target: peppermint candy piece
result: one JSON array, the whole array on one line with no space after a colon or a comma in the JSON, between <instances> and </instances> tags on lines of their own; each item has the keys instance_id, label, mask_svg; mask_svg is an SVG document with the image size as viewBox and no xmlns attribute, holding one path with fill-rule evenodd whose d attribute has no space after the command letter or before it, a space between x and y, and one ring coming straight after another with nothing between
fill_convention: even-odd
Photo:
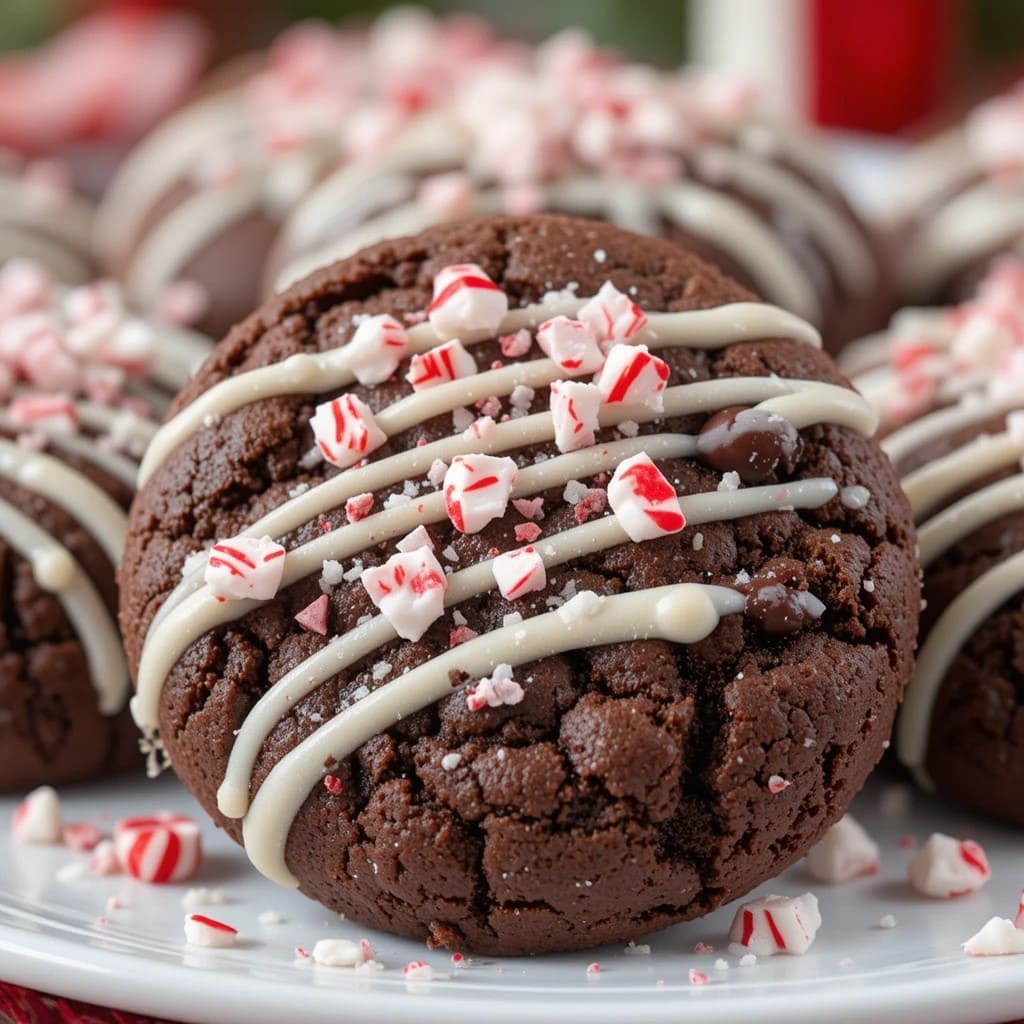
<instances>
[{"instance_id":1,"label":"peppermint candy piece","mask_svg":"<svg viewBox=\"0 0 1024 1024\"><path fill-rule=\"evenodd\" d=\"M179 882L191 877L198 869L201 861L201 840L199 826L191 818L169 812L159 812L150 816L123 819L115 825L113 837L118 860L128 873L141 881L156 884Z\"/></svg>"},{"instance_id":2,"label":"peppermint candy piece","mask_svg":"<svg viewBox=\"0 0 1024 1024\"><path fill-rule=\"evenodd\" d=\"M14 426L30 429L42 429L62 434L75 434L78 429L78 418L76 408L68 396L64 395L33 394L16 397L10 404L8 412Z\"/></svg>"},{"instance_id":3,"label":"peppermint candy piece","mask_svg":"<svg viewBox=\"0 0 1024 1024\"><path fill-rule=\"evenodd\" d=\"M432 623L443 614L447 582L443 569L430 549L425 546L415 550L394 555L382 565L364 570L360 578L372 601L403 639L415 641L420 639Z\"/></svg>"},{"instance_id":4,"label":"peppermint candy piece","mask_svg":"<svg viewBox=\"0 0 1024 1024\"><path fill-rule=\"evenodd\" d=\"M473 713L488 707L510 706L520 703L524 697L524 692L519 683L514 680L511 666L503 663L496 666L491 676L480 679L467 690L467 706Z\"/></svg>"},{"instance_id":5,"label":"peppermint candy piece","mask_svg":"<svg viewBox=\"0 0 1024 1024\"><path fill-rule=\"evenodd\" d=\"M686 526L686 520L680 509L675 490L646 453L640 453L619 464L607 488L608 500L622 527L635 543L678 532Z\"/></svg>"},{"instance_id":6,"label":"peppermint candy piece","mask_svg":"<svg viewBox=\"0 0 1024 1024\"><path fill-rule=\"evenodd\" d=\"M443 487L446 508L451 522L462 533L477 533L493 520L504 515L517 474L517 466L512 458L473 454L468 456L455 456L445 475Z\"/></svg>"},{"instance_id":7,"label":"peppermint candy piece","mask_svg":"<svg viewBox=\"0 0 1024 1024\"><path fill-rule=\"evenodd\" d=\"M329 967L358 967L366 962L367 956L361 944L350 940L342 939L324 939L317 942L312 952L313 961L319 965Z\"/></svg>"},{"instance_id":8,"label":"peppermint candy piece","mask_svg":"<svg viewBox=\"0 0 1024 1024\"><path fill-rule=\"evenodd\" d=\"M815 879L832 884L842 883L866 875L876 874L880 869L879 848L864 829L851 815L847 814L831 827L822 840L811 849L806 858L807 869Z\"/></svg>"},{"instance_id":9,"label":"peppermint candy piece","mask_svg":"<svg viewBox=\"0 0 1024 1024\"><path fill-rule=\"evenodd\" d=\"M411 361L410 370L406 377L416 392L439 386L454 380L470 376L477 372L476 362L459 340L455 339L434 348L425 353L414 355Z\"/></svg>"},{"instance_id":10,"label":"peppermint candy piece","mask_svg":"<svg viewBox=\"0 0 1024 1024\"><path fill-rule=\"evenodd\" d=\"M537 343L544 353L569 375L578 376L598 372L606 361L598 342L598 338L591 325L563 316L558 316L542 323L537 330Z\"/></svg>"},{"instance_id":11,"label":"peppermint candy piece","mask_svg":"<svg viewBox=\"0 0 1024 1024\"><path fill-rule=\"evenodd\" d=\"M323 594L316 599L294 616L296 622L304 628L320 635L325 636L327 632L329 605L329 599L327 594Z\"/></svg>"},{"instance_id":12,"label":"peppermint candy piece","mask_svg":"<svg viewBox=\"0 0 1024 1024\"><path fill-rule=\"evenodd\" d=\"M643 331L648 322L647 316L629 297L618 289L609 281L602 286L596 295L587 302L578 312L578 318L591 327L597 337L602 341L625 342L630 341Z\"/></svg>"},{"instance_id":13,"label":"peppermint candy piece","mask_svg":"<svg viewBox=\"0 0 1024 1024\"><path fill-rule=\"evenodd\" d=\"M385 443L388 437L377 425L372 411L362 400L350 393L317 406L310 422L318 448L328 462L340 468L348 468Z\"/></svg>"},{"instance_id":14,"label":"peppermint candy piece","mask_svg":"<svg viewBox=\"0 0 1024 1024\"><path fill-rule=\"evenodd\" d=\"M729 932L730 940L758 956L770 956L778 954L802 955L808 951L822 923L816 896L809 892L794 898L772 895L744 903L736 913Z\"/></svg>"},{"instance_id":15,"label":"peppermint candy piece","mask_svg":"<svg viewBox=\"0 0 1024 1024\"><path fill-rule=\"evenodd\" d=\"M408 337L404 328L393 316L381 314L368 317L360 323L346 347L349 366L359 383L366 385L379 384L392 376L407 352Z\"/></svg>"},{"instance_id":16,"label":"peppermint candy piece","mask_svg":"<svg viewBox=\"0 0 1024 1024\"><path fill-rule=\"evenodd\" d=\"M499 555L493 559L492 568L495 580L503 597L508 600L517 599L529 593L543 589L546 585L546 571L543 559L531 544L526 547Z\"/></svg>"},{"instance_id":17,"label":"peppermint candy piece","mask_svg":"<svg viewBox=\"0 0 1024 1024\"><path fill-rule=\"evenodd\" d=\"M971 840L959 840L941 833L933 833L909 866L908 875L911 886L920 893L936 898L949 899L968 894L982 887L989 879L991 874L985 853L979 844Z\"/></svg>"},{"instance_id":18,"label":"peppermint candy piece","mask_svg":"<svg viewBox=\"0 0 1024 1024\"><path fill-rule=\"evenodd\" d=\"M595 382L608 404L642 405L656 412L664 411L664 390L670 374L669 366L658 357L651 355L645 345L614 344L609 350L604 366Z\"/></svg>"},{"instance_id":19,"label":"peppermint candy piece","mask_svg":"<svg viewBox=\"0 0 1024 1024\"><path fill-rule=\"evenodd\" d=\"M476 338L495 334L508 311L508 298L479 265L470 263L448 266L434 277L433 298L427 309L429 322L439 337L445 339L461 337Z\"/></svg>"},{"instance_id":20,"label":"peppermint candy piece","mask_svg":"<svg viewBox=\"0 0 1024 1024\"><path fill-rule=\"evenodd\" d=\"M270 538L237 537L218 541L210 551L204 578L214 597L219 600L244 599L269 600L276 595L283 576L286 550Z\"/></svg>"},{"instance_id":21,"label":"peppermint candy piece","mask_svg":"<svg viewBox=\"0 0 1024 1024\"><path fill-rule=\"evenodd\" d=\"M184 930L187 944L192 946L206 948L228 948L235 944L238 933L236 929L224 923L199 914L190 914L185 917Z\"/></svg>"},{"instance_id":22,"label":"peppermint candy piece","mask_svg":"<svg viewBox=\"0 0 1024 1024\"><path fill-rule=\"evenodd\" d=\"M554 381L550 387L550 408L553 421L556 445L561 452L566 453L588 447L595 443L596 432L599 426L598 419L603 396L600 389L595 384L572 381Z\"/></svg>"},{"instance_id":23,"label":"peppermint candy piece","mask_svg":"<svg viewBox=\"0 0 1024 1024\"><path fill-rule=\"evenodd\" d=\"M992 917L980 930L963 944L964 952L971 956L991 956L1024 954L1024 931L1007 918Z\"/></svg>"},{"instance_id":24,"label":"peppermint candy piece","mask_svg":"<svg viewBox=\"0 0 1024 1024\"><path fill-rule=\"evenodd\" d=\"M13 838L18 844L33 845L55 845L63 842L63 822L60 800L55 790L48 786L42 786L30 792L14 811L11 829Z\"/></svg>"}]
</instances>

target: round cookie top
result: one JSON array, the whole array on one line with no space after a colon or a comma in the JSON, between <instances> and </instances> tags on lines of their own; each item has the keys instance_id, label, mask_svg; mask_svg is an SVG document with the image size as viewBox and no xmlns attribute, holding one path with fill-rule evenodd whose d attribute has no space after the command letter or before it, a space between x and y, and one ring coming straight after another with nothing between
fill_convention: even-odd
<instances>
[{"instance_id":1,"label":"round cookie top","mask_svg":"<svg viewBox=\"0 0 1024 1024\"><path fill-rule=\"evenodd\" d=\"M893 472L872 439L876 418L820 351L814 328L752 295L678 247L597 223L543 216L463 222L378 246L315 274L265 305L225 339L179 398L145 458L122 571L122 623L137 685L136 721L159 734L176 771L265 873L367 923L481 951L532 952L607 942L702 913L738 895L800 855L842 811L882 751L909 666L918 605L912 526Z\"/></svg>"}]
</instances>

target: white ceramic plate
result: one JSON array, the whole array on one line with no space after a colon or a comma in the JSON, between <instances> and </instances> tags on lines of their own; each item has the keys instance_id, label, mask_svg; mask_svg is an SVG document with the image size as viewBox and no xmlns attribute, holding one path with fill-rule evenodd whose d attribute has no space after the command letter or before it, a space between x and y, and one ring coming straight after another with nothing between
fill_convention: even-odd
<instances>
[{"instance_id":1,"label":"white ceramic plate","mask_svg":"<svg viewBox=\"0 0 1024 1024\"><path fill-rule=\"evenodd\" d=\"M18 847L6 833L15 800L0 801L0 978L68 997L197 1024L281 1024L285 1021L379 1024L402 1021L487 1024L557 1019L563 1024L671 1022L907 1022L992 1024L1024 1016L1024 956L971 960L958 947L992 915L1013 916L1024 879L1024 835L991 823L974 821L916 794L908 808L906 787L875 785L859 797L854 811L883 847L882 875L836 888L814 884L798 865L762 890L794 895L812 887L821 900L824 923L811 952L801 958L779 957L743 967L725 949L731 910L651 936L651 955L626 955L620 946L571 955L481 962L453 970L448 955L339 921L298 894L278 889L250 869L242 852L211 826L205 826L206 858L200 877L185 885L158 887L119 877L62 882L56 877L60 867L85 857L64 848ZM954 902L933 902L914 896L905 883L906 835L921 840L934 830L970 835L982 842L993 866L993 879L983 891ZM203 816L174 779L159 782L127 781L67 790L63 795L67 821L90 820L107 828L120 816L168 808ZM189 886L223 887L230 901L205 912L238 927L243 942L231 951L195 950L184 946L182 896ZM295 960L293 949L326 937L370 938L386 970L370 978ZM425 959L438 975L432 982L405 982L400 969L411 959ZM258 916L271 909L287 919L278 926L259 926ZM697 988L687 980L690 967L706 973L711 983ZM881 929L877 922L888 913L896 917L895 929ZM693 953L698 940L717 947L714 954ZM587 976L586 966L597 960L603 970L595 977ZM726 971L713 966L722 954L730 965ZM111 896L124 906L106 909Z\"/></svg>"}]
</instances>

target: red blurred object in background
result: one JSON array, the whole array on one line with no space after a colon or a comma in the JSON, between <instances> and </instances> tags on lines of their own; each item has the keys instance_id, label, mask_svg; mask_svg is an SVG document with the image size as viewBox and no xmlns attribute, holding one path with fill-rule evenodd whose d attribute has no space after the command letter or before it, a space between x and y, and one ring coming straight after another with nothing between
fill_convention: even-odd
<instances>
[{"instance_id":1,"label":"red blurred object in background","mask_svg":"<svg viewBox=\"0 0 1024 1024\"><path fill-rule=\"evenodd\" d=\"M957 21L955 4L946 0L807 0L808 10L810 52L808 114L818 125L892 134L929 117L947 100L954 61Z\"/></svg>"}]
</instances>

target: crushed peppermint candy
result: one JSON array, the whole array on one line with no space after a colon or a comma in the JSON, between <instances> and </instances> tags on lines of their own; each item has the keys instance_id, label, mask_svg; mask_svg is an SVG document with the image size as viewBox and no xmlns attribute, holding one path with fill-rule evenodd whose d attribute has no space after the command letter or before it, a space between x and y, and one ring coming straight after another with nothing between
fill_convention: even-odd
<instances>
[{"instance_id":1,"label":"crushed peppermint candy","mask_svg":"<svg viewBox=\"0 0 1024 1024\"><path fill-rule=\"evenodd\" d=\"M810 892L797 897L767 896L744 903L736 913L728 935L732 942L758 956L770 956L778 954L802 955L809 949L821 924L817 898Z\"/></svg>"},{"instance_id":2,"label":"crushed peppermint candy","mask_svg":"<svg viewBox=\"0 0 1024 1024\"><path fill-rule=\"evenodd\" d=\"M634 301L607 280L599 290L596 295L583 305L578 314L579 319L590 326L598 338L607 342L630 342L645 329L648 321L647 317Z\"/></svg>"},{"instance_id":3,"label":"crushed peppermint candy","mask_svg":"<svg viewBox=\"0 0 1024 1024\"><path fill-rule=\"evenodd\" d=\"M635 543L682 531L686 524L675 490L646 453L641 453L619 463L607 488L608 500L624 530Z\"/></svg>"},{"instance_id":4,"label":"crushed peppermint candy","mask_svg":"<svg viewBox=\"0 0 1024 1024\"><path fill-rule=\"evenodd\" d=\"M599 414L603 398L600 388L595 384L576 381L554 381L550 386L550 405L556 445L561 452L567 453L594 445L599 424Z\"/></svg>"},{"instance_id":5,"label":"crushed peppermint candy","mask_svg":"<svg viewBox=\"0 0 1024 1024\"><path fill-rule=\"evenodd\" d=\"M234 927L203 915L197 914L190 914L185 917L184 930L187 943L192 946L207 948L225 948L235 945L238 933Z\"/></svg>"},{"instance_id":6,"label":"crushed peppermint candy","mask_svg":"<svg viewBox=\"0 0 1024 1024\"><path fill-rule=\"evenodd\" d=\"M319 450L325 459L334 466L344 469L352 466L387 442L387 435L380 429L369 406L355 395L347 394L316 407L310 423Z\"/></svg>"},{"instance_id":7,"label":"crushed peppermint candy","mask_svg":"<svg viewBox=\"0 0 1024 1024\"><path fill-rule=\"evenodd\" d=\"M533 340L529 330L521 329L514 333L501 336L499 340L503 356L507 358L515 358L527 355L532 347Z\"/></svg>"},{"instance_id":8,"label":"crushed peppermint candy","mask_svg":"<svg viewBox=\"0 0 1024 1024\"><path fill-rule=\"evenodd\" d=\"M959 840L941 833L933 833L908 867L908 876L911 886L917 891L932 898L950 899L968 894L979 889L989 881L991 873L985 852L979 844L972 840Z\"/></svg>"},{"instance_id":9,"label":"crushed peppermint candy","mask_svg":"<svg viewBox=\"0 0 1024 1024\"><path fill-rule=\"evenodd\" d=\"M465 348L460 340L452 339L424 353L414 355L411 360L409 373L405 376L415 391L422 391L474 375L477 371L476 363L473 357Z\"/></svg>"},{"instance_id":10,"label":"crushed peppermint candy","mask_svg":"<svg viewBox=\"0 0 1024 1024\"><path fill-rule=\"evenodd\" d=\"M447 581L441 565L427 546L415 550L395 554L382 565L363 570L360 575L361 581L373 602L402 638L408 640L419 640L433 622L443 614Z\"/></svg>"},{"instance_id":11,"label":"crushed peppermint candy","mask_svg":"<svg viewBox=\"0 0 1024 1024\"><path fill-rule=\"evenodd\" d=\"M612 344L608 352L605 364L595 382L606 403L645 407L660 413L664 408L664 391L670 375L668 364L650 353L646 345Z\"/></svg>"},{"instance_id":12,"label":"crushed peppermint candy","mask_svg":"<svg viewBox=\"0 0 1024 1024\"><path fill-rule=\"evenodd\" d=\"M514 680L512 667L507 664L499 664L494 669L491 676L480 679L467 689L467 706L470 711L476 712L488 707L496 707L519 704L523 699L525 694L519 683Z\"/></svg>"},{"instance_id":13,"label":"crushed peppermint candy","mask_svg":"<svg viewBox=\"0 0 1024 1024\"><path fill-rule=\"evenodd\" d=\"M963 944L964 952L970 956L989 956L1020 955L1024 954L1024 930L1006 918L992 917L980 930Z\"/></svg>"},{"instance_id":14,"label":"crushed peppermint candy","mask_svg":"<svg viewBox=\"0 0 1024 1024\"><path fill-rule=\"evenodd\" d=\"M270 600L276 595L284 573L286 549L268 537L257 538L244 536L218 541L209 552L204 579L213 596L219 600L241 600L245 599Z\"/></svg>"},{"instance_id":15,"label":"crushed peppermint candy","mask_svg":"<svg viewBox=\"0 0 1024 1024\"><path fill-rule=\"evenodd\" d=\"M517 466L512 458L483 455L455 456L444 478L444 499L449 518L456 529L463 533L477 533L493 520L505 514L517 473Z\"/></svg>"},{"instance_id":16,"label":"crushed peppermint candy","mask_svg":"<svg viewBox=\"0 0 1024 1024\"><path fill-rule=\"evenodd\" d=\"M832 884L843 883L862 876L876 874L880 869L879 847L870 837L866 831L849 813L832 826L822 839L808 852L806 859L807 868L815 879Z\"/></svg>"},{"instance_id":17,"label":"crushed peppermint candy","mask_svg":"<svg viewBox=\"0 0 1024 1024\"><path fill-rule=\"evenodd\" d=\"M534 547L530 545L521 549L499 555L493 559L492 568L495 580L503 597L507 600L514 600L532 592L542 590L546 585L546 571L544 561Z\"/></svg>"},{"instance_id":18,"label":"crushed peppermint candy","mask_svg":"<svg viewBox=\"0 0 1024 1024\"><path fill-rule=\"evenodd\" d=\"M464 337L471 339L495 334L508 312L508 298L479 265L469 263L447 266L435 276L433 284L433 298L426 310L429 322L439 337L449 339Z\"/></svg>"},{"instance_id":19,"label":"crushed peppermint candy","mask_svg":"<svg viewBox=\"0 0 1024 1024\"><path fill-rule=\"evenodd\" d=\"M462 760L462 754L452 752L444 755L441 759L441 768L446 771L451 771L457 768L460 764Z\"/></svg>"},{"instance_id":20,"label":"crushed peppermint candy","mask_svg":"<svg viewBox=\"0 0 1024 1024\"><path fill-rule=\"evenodd\" d=\"M369 492L365 492L347 499L345 506L345 513L349 523L354 523L360 521L370 514L375 500L373 493Z\"/></svg>"},{"instance_id":21,"label":"crushed peppermint candy","mask_svg":"<svg viewBox=\"0 0 1024 1024\"><path fill-rule=\"evenodd\" d=\"M327 627L329 604L329 599L327 595L323 594L308 605L294 616L296 622L305 629L323 636L327 634Z\"/></svg>"},{"instance_id":22,"label":"crushed peppermint candy","mask_svg":"<svg viewBox=\"0 0 1024 1024\"><path fill-rule=\"evenodd\" d=\"M537 331L537 342L542 351L566 373L574 377L595 373L604 366L605 358L599 344L598 337L592 327L578 320L572 320L562 315L541 323Z\"/></svg>"},{"instance_id":23,"label":"crushed peppermint candy","mask_svg":"<svg viewBox=\"0 0 1024 1024\"><path fill-rule=\"evenodd\" d=\"M362 320L345 348L347 364L360 384L371 385L382 383L394 374L405 355L408 348L408 336L403 326L390 315L383 314L368 317Z\"/></svg>"},{"instance_id":24,"label":"crushed peppermint candy","mask_svg":"<svg viewBox=\"0 0 1024 1024\"><path fill-rule=\"evenodd\" d=\"M13 812L11 834L16 843L27 845L55 845L63 842L63 817L60 801L56 790L49 786L42 786L29 793Z\"/></svg>"},{"instance_id":25,"label":"crushed peppermint candy","mask_svg":"<svg viewBox=\"0 0 1024 1024\"><path fill-rule=\"evenodd\" d=\"M409 980L424 981L432 981L434 978L434 973L432 967L422 960L414 960L405 965L402 971L403 977Z\"/></svg>"},{"instance_id":26,"label":"crushed peppermint candy","mask_svg":"<svg viewBox=\"0 0 1024 1024\"><path fill-rule=\"evenodd\" d=\"M425 526L421 524L408 534L396 543L396 548L401 552L411 552L423 547L433 550L435 549L435 545L430 535Z\"/></svg>"}]
</instances>

